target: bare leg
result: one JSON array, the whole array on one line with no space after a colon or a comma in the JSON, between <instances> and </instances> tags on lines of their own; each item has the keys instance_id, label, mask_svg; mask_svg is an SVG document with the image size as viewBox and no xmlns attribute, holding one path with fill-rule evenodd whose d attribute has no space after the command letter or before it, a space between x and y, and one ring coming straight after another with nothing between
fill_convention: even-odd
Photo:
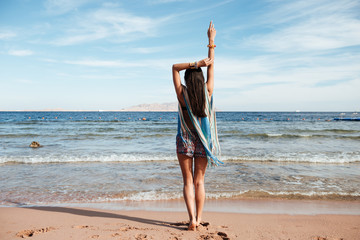
<instances>
[{"instance_id":1,"label":"bare leg","mask_svg":"<svg viewBox=\"0 0 360 240\"><path fill-rule=\"evenodd\" d=\"M204 181L205 173L207 165L207 158L197 158L196 157L195 162L194 180L195 190L196 212L196 226L199 226L202 218L202 213L204 205L205 199L205 192Z\"/></svg>"},{"instance_id":2,"label":"bare leg","mask_svg":"<svg viewBox=\"0 0 360 240\"><path fill-rule=\"evenodd\" d=\"M188 230L195 230L196 226L195 209L194 203L195 203L193 182L193 159L187 156L182 154L177 154L182 173L184 185L183 192L183 194L189 216L190 221Z\"/></svg>"}]
</instances>

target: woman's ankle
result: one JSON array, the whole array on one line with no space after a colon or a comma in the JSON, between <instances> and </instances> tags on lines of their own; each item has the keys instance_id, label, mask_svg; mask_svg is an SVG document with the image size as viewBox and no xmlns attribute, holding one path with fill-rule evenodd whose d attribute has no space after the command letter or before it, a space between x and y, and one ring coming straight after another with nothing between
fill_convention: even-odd
<instances>
[{"instance_id":1,"label":"woman's ankle","mask_svg":"<svg viewBox=\"0 0 360 240\"><path fill-rule=\"evenodd\" d=\"M201 222L201 217L197 217L196 220L196 226L199 226Z\"/></svg>"},{"instance_id":2,"label":"woman's ankle","mask_svg":"<svg viewBox=\"0 0 360 240\"><path fill-rule=\"evenodd\" d=\"M195 221L191 220L189 222L188 231L195 231L197 226Z\"/></svg>"}]
</instances>

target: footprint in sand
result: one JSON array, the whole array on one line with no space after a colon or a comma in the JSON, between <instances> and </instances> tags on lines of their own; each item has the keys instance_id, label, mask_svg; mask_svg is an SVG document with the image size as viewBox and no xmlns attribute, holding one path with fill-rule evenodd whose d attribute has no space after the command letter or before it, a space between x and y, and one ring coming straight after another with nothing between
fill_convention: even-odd
<instances>
[{"instance_id":1,"label":"footprint in sand","mask_svg":"<svg viewBox=\"0 0 360 240\"><path fill-rule=\"evenodd\" d=\"M122 231L137 230L147 231L150 230L156 230L152 228L140 228L132 226L126 226L128 227L123 227L118 230Z\"/></svg>"},{"instance_id":2,"label":"footprint in sand","mask_svg":"<svg viewBox=\"0 0 360 240\"><path fill-rule=\"evenodd\" d=\"M210 223L208 222L201 222L199 226L197 228L198 231L202 231L209 230L209 227Z\"/></svg>"},{"instance_id":3,"label":"footprint in sand","mask_svg":"<svg viewBox=\"0 0 360 240\"><path fill-rule=\"evenodd\" d=\"M19 237L24 238L28 237L32 237L36 234L50 232L48 231L55 230L55 228L53 227L47 227L45 228L38 229L32 230L23 230L17 233L16 236Z\"/></svg>"},{"instance_id":4,"label":"footprint in sand","mask_svg":"<svg viewBox=\"0 0 360 240\"><path fill-rule=\"evenodd\" d=\"M78 226L73 226L73 228L80 229L87 229L96 230L99 228L97 227L96 227L88 225L76 225Z\"/></svg>"},{"instance_id":5,"label":"footprint in sand","mask_svg":"<svg viewBox=\"0 0 360 240\"><path fill-rule=\"evenodd\" d=\"M174 237L170 237L169 240L181 240L183 239L177 236L172 236Z\"/></svg>"},{"instance_id":6,"label":"footprint in sand","mask_svg":"<svg viewBox=\"0 0 360 240\"><path fill-rule=\"evenodd\" d=\"M73 228L83 229L84 228L90 228L90 226L86 225L81 225L77 226L73 226Z\"/></svg>"},{"instance_id":7,"label":"footprint in sand","mask_svg":"<svg viewBox=\"0 0 360 240\"><path fill-rule=\"evenodd\" d=\"M206 235L202 235L200 236L200 240L205 240L209 239L218 240L230 240L230 239L226 233L224 232L214 232L216 233L211 233Z\"/></svg>"},{"instance_id":8,"label":"footprint in sand","mask_svg":"<svg viewBox=\"0 0 360 240\"><path fill-rule=\"evenodd\" d=\"M224 232L217 232L217 236L218 234L221 238L222 236L222 239L229 239L227 234Z\"/></svg>"},{"instance_id":9,"label":"footprint in sand","mask_svg":"<svg viewBox=\"0 0 360 240\"><path fill-rule=\"evenodd\" d=\"M314 240L345 240L342 238L331 238L325 237L317 236L312 239Z\"/></svg>"},{"instance_id":10,"label":"footprint in sand","mask_svg":"<svg viewBox=\"0 0 360 240\"><path fill-rule=\"evenodd\" d=\"M149 235L143 234L137 234L135 237L136 240L145 240L152 239L152 237L147 236Z\"/></svg>"},{"instance_id":11,"label":"footprint in sand","mask_svg":"<svg viewBox=\"0 0 360 240\"><path fill-rule=\"evenodd\" d=\"M211 224L208 222L202 222L199 224L205 227L209 226Z\"/></svg>"},{"instance_id":12,"label":"footprint in sand","mask_svg":"<svg viewBox=\"0 0 360 240\"><path fill-rule=\"evenodd\" d=\"M168 225L175 226L185 226L184 230L187 230L188 224L189 226L189 221L180 221L182 222L171 223ZM199 226L198 225L197 230L201 231L204 230L208 230L208 226L211 224L208 222L201 222Z\"/></svg>"},{"instance_id":13,"label":"footprint in sand","mask_svg":"<svg viewBox=\"0 0 360 240\"><path fill-rule=\"evenodd\" d=\"M182 239L177 233L171 232L170 233L172 236L169 237L168 240L182 240Z\"/></svg>"}]
</instances>

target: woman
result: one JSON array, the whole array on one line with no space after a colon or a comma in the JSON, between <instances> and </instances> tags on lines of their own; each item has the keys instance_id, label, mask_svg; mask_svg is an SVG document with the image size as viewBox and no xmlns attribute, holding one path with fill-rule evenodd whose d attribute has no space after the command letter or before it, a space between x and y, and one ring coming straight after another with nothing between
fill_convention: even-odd
<instances>
[{"instance_id":1,"label":"woman","mask_svg":"<svg viewBox=\"0 0 360 240\"><path fill-rule=\"evenodd\" d=\"M205 198L204 178L207 165L217 165L222 162L218 160L216 156L220 153L219 144L217 137L216 123L215 114L212 102L212 95L214 87L214 54L215 48L214 39L216 35L216 31L211 21L207 32L209 41L208 48L208 58L192 63L182 63L174 64L172 68L173 76L173 81L179 104L179 109L178 132L176 139L177 147L177 155L181 169L184 183L183 194L190 220L188 230L196 230L196 227L200 225ZM179 72L186 69L185 82L186 86L182 85ZM204 84L204 76L200 67L207 67L207 80ZM194 193L194 185L195 187L195 196Z\"/></svg>"}]
</instances>

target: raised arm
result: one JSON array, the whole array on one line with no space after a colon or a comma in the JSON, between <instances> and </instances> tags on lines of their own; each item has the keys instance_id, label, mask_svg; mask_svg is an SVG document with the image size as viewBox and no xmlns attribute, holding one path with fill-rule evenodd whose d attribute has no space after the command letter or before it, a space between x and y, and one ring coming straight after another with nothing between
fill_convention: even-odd
<instances>
[{"instance_id":1,"label":"raised arm","mask_svg":"<svg viewBox=\"0 0 360 240\"><path fill-rule=\"evenodd\" d=\"M214 40L216 35L216 31L214 27L214 25L211 20L207 33L209 41L208 50L208 58L212 59L214 61L215 55L215 47ZM207 69L207 82L206 82L209 95L210 96L212 96L213 91L214 87L214 62L213 63L208 66Z\"/></svg>"},{"instance_id":2,"label":"raised arm","mask_svg":"<svg viewBox=\"0 0 360 240\"><path fill-rule=\"evenodd\" d=\"M178 100L179 100L182 106L186 105L185 104L182 93L183 89L181 83L180 75L180 71L191 68L203 67L211 65L213 63L213 59L207 58L206 58L197 62L185 63L178 63L173 65L172 67L173 81Z\"/></svg>"},{"instance_id":3,"label":"raised arm","mask_svg":"<svg viewBox=\"0 0 360 240\"><path fill-rule=\"evenodd\" d=\"M177 97L182 106L184 106L185 105L182 93L183 89L181 83L180 74L179 72L186 69L191 68L190 63L177 63L172 66L172 69L173 81Z\"/></svg>"}]
</instances>

